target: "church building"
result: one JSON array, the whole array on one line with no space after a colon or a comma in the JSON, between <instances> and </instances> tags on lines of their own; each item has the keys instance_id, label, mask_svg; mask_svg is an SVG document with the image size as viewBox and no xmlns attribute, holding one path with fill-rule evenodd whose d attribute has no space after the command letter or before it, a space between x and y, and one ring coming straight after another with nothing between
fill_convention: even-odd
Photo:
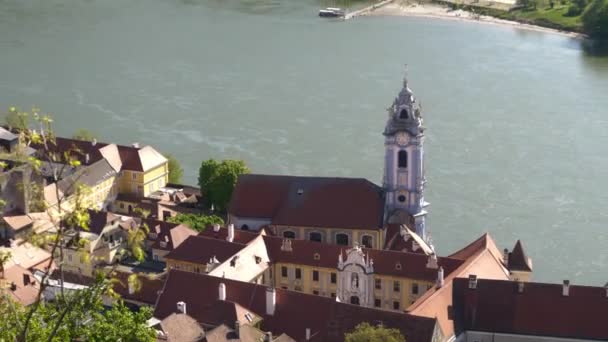
<instances>
[{"instance_id":1,"label":"church building","mask_svg":"<svg viewBox=\"0 0 608 342\"><path fill-rule=\"evenodd\" d=\"M432 248L426 225L426 208L429 204L424 201L424 127L420 108L405 78L403 87L388 110L388 118L384 132L385 155L382 187L366 179L347 178L307 177L251 174L239 176L228 210L228 222L243 230L258 230L265 228L275 235L286 238L307 240L347 246L361 245L368 248L385 249L403 234L404 228L413 231L427 247Z\"/></svg>"}]
</instances>

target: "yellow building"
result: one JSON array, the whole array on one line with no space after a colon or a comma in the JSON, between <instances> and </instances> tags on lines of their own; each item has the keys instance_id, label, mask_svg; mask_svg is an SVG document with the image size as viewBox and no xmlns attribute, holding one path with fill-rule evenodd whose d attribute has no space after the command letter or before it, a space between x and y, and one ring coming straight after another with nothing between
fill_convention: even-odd
<instances>
[{"instance_id":1,"label":"yellow building","mask_svg":"<svg viewBox=\"0 0 608 342\"><path fill-rule=\"evenodd\" d=\"M69 153L80 162L80 166L75 168L49 163L43 165L42 172L52 178L57 174L57 170L64 170L59 181L46 186L44 190L44 197L48 206L56 212L58 208L54 208L60 200L64 205L64 210L69 211L73 209L76 201L88 207L98 209L106 209L116 198L120 194L128 195L139 198L144 197L165 186L168 181L168 160L153 148L149 146L141 147L137 144L129 146L91 142L62 138L57 138L56 144L51 146L51 152L62 153Z\"/></svg>"},{"instance_id":2,"label":"yellow building","mask_svg":"<svg viewBox=\"0 0 608 342\"><path fill-rule=\"evenodd\" d=\"M446 275L462 264L462 260L447 258L437 258L434 254L429 256L423 253L408 253L364 248L359 246L348 248L342 246L303 240L295 240L262 235L247 242L240 240L236 242L230 232L234 227L229 225L227 234L222 234L223 229L217 232L217 239L211 235L190 237L176 249L166 256L168 268L263 284L275 287L317 295L335 298L343 302L389 310L402 311L419 298Z\"/></svg>"}]
</instances>

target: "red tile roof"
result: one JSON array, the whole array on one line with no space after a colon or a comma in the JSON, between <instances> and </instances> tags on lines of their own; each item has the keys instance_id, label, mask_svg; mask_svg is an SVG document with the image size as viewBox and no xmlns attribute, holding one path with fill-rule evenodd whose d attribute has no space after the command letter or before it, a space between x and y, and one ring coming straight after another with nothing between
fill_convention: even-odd
<instances>
[{"instance_id":1,"label":"red tile roof","mask_svg":"<svg viewBox=\"0 0 608 342\"><path fill-rule=\"evenodd\" d=\"M508 262L508 266L509 270L520 271L532 272L531 261L526 255L523 248L520 240L518 240L512 252L509 253Z\"/></svg>"},{"instance_id":2,"label":"red tile roof","mask_svg":"<svg viewBox=\"0 0 608 342\"><path fill-rule=\"evenodd\" d=\"M202 236L190 236L178 247L165 256L166 259L170 259L180 261L201 264L206 264L211 258L215 257L220 263L225 261L232 256L245 247L247 245L238 243L219 240Z\"/></svg>"},{"instance_id":3,"label":"red tile roof","mask_svg":"<svg viewBox=\"0 0 608 342\"><path fill-rule=\"evenodd\" d=\"M257 237L259 234L255 232L244 231L239 229L235 229L233 242L247 244ZM222 240L226 240L227 236L227 228L221 227L219 231L214 231L212 226L209 226L203 231L197 235L202 236L209 238L219 239Z\"/></svg>"},{"instance_id":4,"label":"red tile roof","mask_svg":"<svg viewBox=\"0 0 608 342\"><path fill-rule=\"evenodd\" d=\"M281 251L283 238L265 236L264 238L271 261L275 263L280 262L336 269L340 252L345 257L345 251L348 247L303 240L291 240L292 251ZM371 249L362 249L373 261L374 272L378 274L428 281L434 282L437 276L437 269L427 267L428 257L423 254ZM438 257L438 265L444 268L444 275L448 275L462 264L462 260Z\"/></svg>"},{"instance_id":5,"label":"red tile roof","mask_svg":"<svg viewBox=\"0 0 608 342\"><path fill-rule=\"evenodd\" d=\"M466 330L565 338L608 340L608 328L605 321L608 316L608 297L605 288L582 286L569 286L569 296L562 296L562 284L524 283L523 293L518 293L518 282L496 280L478 279L476 289L468 289L468 279L454 279L453 288L455 324L458 333Z\"/></svg>"},{"instance_id":6,"label":"red tile roof","mask_svg":"<svg viewBox=\"0 0 608 342\"><path fill-rule=\"evenodd\" d=\"M384 195L381 188L365 179L282 176L274 175L249 175L239 176L228 211L233 215L240 217L269 218L275 225L291 225L313 227L322 227L380 229L383 225L384 207Z\"/></svg>"},{"instance_id":7,"label":"red tile roof","mask_svg":"<svg viewBox=\"0 0 608 342\"><path fill-rule=\"evenodd\" d=\"M156 302L165 282L165 277L160 277L154 278L138 273L137 278L141 287L139 290L129 294L128 277L133 273L128 273L116 271L109 276L116 280L113 284L113 290L121 296L124 300L133 301L153 306Z\"/></svg>"},{"instance_id":8,"label":"red tile roof","mask_svg":"<svg viewBox=\"0 0 608 342\"><path fill-rule=\"evenodd\" d=\"M65 151L73 151L72 156L80 161L84 165L89 165L104 158L98 150L110 144L101 142L96 142L94 146L92 142L66 138L57 137L55 143L56 144L49 144L49 150L50 150L62 155ZM125 170L136 171L141 172L145 170L141 160L139 150L142 148L136 148L131 146L117 145L120 158L122 162L122 168ZM87 164L86 157L87 153L89 156L89 160ZM33 148L40 148L40 146L36 147Z\"/></svg>"},{"instance_id":9,"label":"red tile roof","mask_svg":"<svg viewBox=\"0 0 608 342\"><path fill-rule=\"evenodd\" d=\"M219 283L223 282L226 286L227 300L242 305L263 317L260 328L265 331L271 331L276 335L284 333L299 341L304 340L306 329L311 329L312 335L311 341L322 341L326 342L343 341L345 333L350 331L361 322L381 323L388 327L399 329L408 342L431 341L436 328L436 320L432 318L424 318L402 313L385 311L337 302L331 298L304 294L280 289L276 289L276 307L274 315L266 315L266 286L259 285L187 272L171 270L162 293L156 305L154 316L160 320L176 312L176 303L183 300L187 306L187 314L201 322L205 319L201 315L217 300Z\"/></svg>"},{"instance_id":10,"label":"red tile roof","mask_svg":"<svg viewBox=\"0 0 608 342\"><path fill-rule=\"evenodd\" d=\"M449 309L452 305L452 280L459 277L466 277L470 274L475 274L481 277L496 279L508 279L508 272L504 267L502 263L502 256L491 237L487 233L482 236L464 248L448 257L463 260L463 263L455 271L445 275L444 282L444 286L440 287L435 286L431 289L427 291L410 306L406 310L413 314L428 317L432 317L437 318L440 325L447 336L453 335L454 331L453 321L448 317Z\"/></svg>"}]
</instances>

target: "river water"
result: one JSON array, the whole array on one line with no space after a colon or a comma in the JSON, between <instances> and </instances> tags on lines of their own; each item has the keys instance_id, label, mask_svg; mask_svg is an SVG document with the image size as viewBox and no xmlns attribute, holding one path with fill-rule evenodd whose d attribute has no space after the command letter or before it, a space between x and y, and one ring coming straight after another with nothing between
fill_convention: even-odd
<instances>
[{"instance_id":1,"label":"river water","mask_svg":"<svg viewBox=\"0 0 608 342\"><path fill-rule=\"evenodd\" d=\"M381 182L385 110L400 88L404 65L408 64L410 84L421 102L427 128L427 200L431 202L429 223L437 249L445 255L489 231L501 247L511 248L519 238L534 261L535 280L602 285L608 280L608 153L608 59L586 55L577 40L553 34L525 31L505 26L405 17L364 17L344 22L317 19L317 8L331 4L308 0L0 0L0 107L36 105L54 114L59 132L68 135L80 127L90 128L106 141L148 143L179 158L186 170L185 181L195 184L200 161L209 158L243 158L256 173L362 177Z\"/></svg>"}]
</instances>

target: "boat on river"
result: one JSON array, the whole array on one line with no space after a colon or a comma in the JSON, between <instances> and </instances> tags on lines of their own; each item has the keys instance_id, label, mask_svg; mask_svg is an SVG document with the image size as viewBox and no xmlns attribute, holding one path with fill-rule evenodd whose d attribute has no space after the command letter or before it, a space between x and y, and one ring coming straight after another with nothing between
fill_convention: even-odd
<instances>
[{"instance_id":1,"label":"boat on river","mask_svg":"<svg viewBox=\"0 0 608 342\"><path fill-rule=\"evenodd\" d=\"M324 9L319 10L319 16L322 17L336 18L340 18L345 16L345 12L344 10L340 8L329 7Z\"/></svg>"}]
</instances>

